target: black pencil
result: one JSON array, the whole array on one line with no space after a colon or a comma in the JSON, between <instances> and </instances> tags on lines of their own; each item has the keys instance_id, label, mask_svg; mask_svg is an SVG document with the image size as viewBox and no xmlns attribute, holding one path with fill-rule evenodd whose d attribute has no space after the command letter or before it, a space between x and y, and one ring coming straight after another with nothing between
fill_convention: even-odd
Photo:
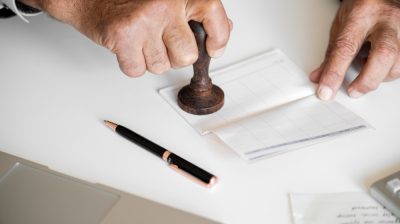
<instances>
[{"instance_id":1,"label":"black pencil","mask_svg":"<svg viewBox=\"0 0 400 224\"><path fill-rule=\"evenodd\" d=\"M180 157L166 149L156 144L123 126L114 123L109 121L104 121L106 125L123 137L138 145L162 159L168 163L169 167L188 178L203 186L210 188L215 185L217 181L217 177L204 170L184 159Z\"/></svg>"}]
</instances>

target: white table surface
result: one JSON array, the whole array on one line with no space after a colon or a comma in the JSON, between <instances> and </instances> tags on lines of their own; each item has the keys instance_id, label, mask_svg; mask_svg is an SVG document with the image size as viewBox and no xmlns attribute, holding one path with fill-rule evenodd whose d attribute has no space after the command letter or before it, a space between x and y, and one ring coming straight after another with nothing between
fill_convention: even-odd
<instances>
[{"instance_id":1,"label":"white table surface","mask_svg":"<svg viewBox=\"0 0 400 224\"><path fill-rule=\"evenodd\" d=\"M158 95L157 89L191 78L191 67L159 76L149 74L139 79L129 79L120 72L114 56L106 50L92 43L73 29L43 15L30 19L31 23L27 25L17 18L0 21L0 147L3 151L47 166L52 169L89 181L106 185L225 223L262 223L287 224L291 223L288 192L319 193L365 191L373 181L400 168L399 102L400 82L385 84L378 91L358 100L351 100L344 93L339 94L338 101L366 119L376 128L250 164L244 161L214 136L201 137ZM212 62L212 69L223 67L274 47L280 48L308 73L321 62L327 42L328 32L338 4L335 0L322 1L318 0L274 0L226 1L225 6L235 25L231 40L225 56ZM220 183L212 190L202 188L169 169L156 157L118 136L103 125L103 118L119 122L213 173L219 176Z\"/></svg>"}]
</instances>

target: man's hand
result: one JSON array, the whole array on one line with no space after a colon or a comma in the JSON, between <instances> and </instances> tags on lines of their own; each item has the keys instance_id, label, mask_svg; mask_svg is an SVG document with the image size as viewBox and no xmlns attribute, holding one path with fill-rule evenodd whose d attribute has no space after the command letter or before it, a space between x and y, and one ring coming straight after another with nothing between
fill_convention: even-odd
<instances>
[{"instance_id":1,"label":"man's hand","mask_svg":"<svg viewBox=\"0 0 400 224\"><path fill-rule=\"evenodd\" d=\"M393 80L400 77L400 60L399 56L400 46L399 42L400 26L400 0L344 0L338 12L332 27L330 36L330 40L325 60L320 67L310 74L310 79L315 82L319 82L317 94L322 100L329 100L334 98L344 79L345 74L354 59L365 42L370 42L371 46L367 60L361 72L358 76L348 88L348 94L355 99L365 94L378 88L381 82Z\"/></svg>"},{"instance_id":2,"label":"man's hand","mask_svg":"<svg viewBox=\"0 0 400 224\"><path fill-rule=\"evenodd\" d=\"M41 9L57 19L70 24L97 43L107 48L116 54L121 70L129 76L136 77L144 74L146 70L156 74L160 74L170 69L191 65L197 60L198 52L194 36L188 24L191 19L202 23L208 35L207 44L207 50L211 57L218 57L222 55L229 38L232 25L220 0L93 0L89 1L83 0L22 0L26 4Z\"/></svg>"}]
</instances>

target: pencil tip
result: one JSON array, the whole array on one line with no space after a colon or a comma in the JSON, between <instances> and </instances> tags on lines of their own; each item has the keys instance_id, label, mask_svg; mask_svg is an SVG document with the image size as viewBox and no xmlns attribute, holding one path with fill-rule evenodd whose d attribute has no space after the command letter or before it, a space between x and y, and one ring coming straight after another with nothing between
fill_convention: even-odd
<instances>
[{"instance_id":1,"label":"pencil tip","mask_svg":"<svg viewBox=\"0 0 400 224\"><path fill-rule=\"evenodd\" d=\"M116 131L116 129L118 125L112 122L105 120L104 121L105 125L106 125L113 130Z\"/></svg>"}]
</instances>

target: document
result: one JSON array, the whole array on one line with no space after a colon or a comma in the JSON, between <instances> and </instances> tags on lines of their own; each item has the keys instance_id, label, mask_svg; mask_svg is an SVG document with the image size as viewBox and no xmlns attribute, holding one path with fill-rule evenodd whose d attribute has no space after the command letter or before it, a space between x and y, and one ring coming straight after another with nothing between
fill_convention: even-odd
<instances>
[{"instance_id":1,"label":"document","mask_svg":"<svg viewBox=\"0 0 400 224\"><path fill-rule=\"evenodd\" d=\"M292 213L294 224L373 224L391 224L400 223L400 220L365 193L336 193L332 194L291 194L290 197Z\"/></svg>"},{"instance_id":2,"label":"document","mask_svg":"<svg viewBox=\"0 0 400 224\"><path fill-rule=\"evenodd\" d=\"M201 135L214 134L243 158L247 160L255 160L267 156L274 155L326 140L330 138L368 128L367 122L338 103L334 102L322 102L315 97L315 86L309 80L307 75L300 69L280 50L274 50L210 74L214 83L220 86L225 91L225 105L221 110L211 115L199 116L189 114L181 110L177 104L177 95L181 87L187 83L161 89L160 94L169 104L180 115Z\"/></svg>"}]
</instances>

